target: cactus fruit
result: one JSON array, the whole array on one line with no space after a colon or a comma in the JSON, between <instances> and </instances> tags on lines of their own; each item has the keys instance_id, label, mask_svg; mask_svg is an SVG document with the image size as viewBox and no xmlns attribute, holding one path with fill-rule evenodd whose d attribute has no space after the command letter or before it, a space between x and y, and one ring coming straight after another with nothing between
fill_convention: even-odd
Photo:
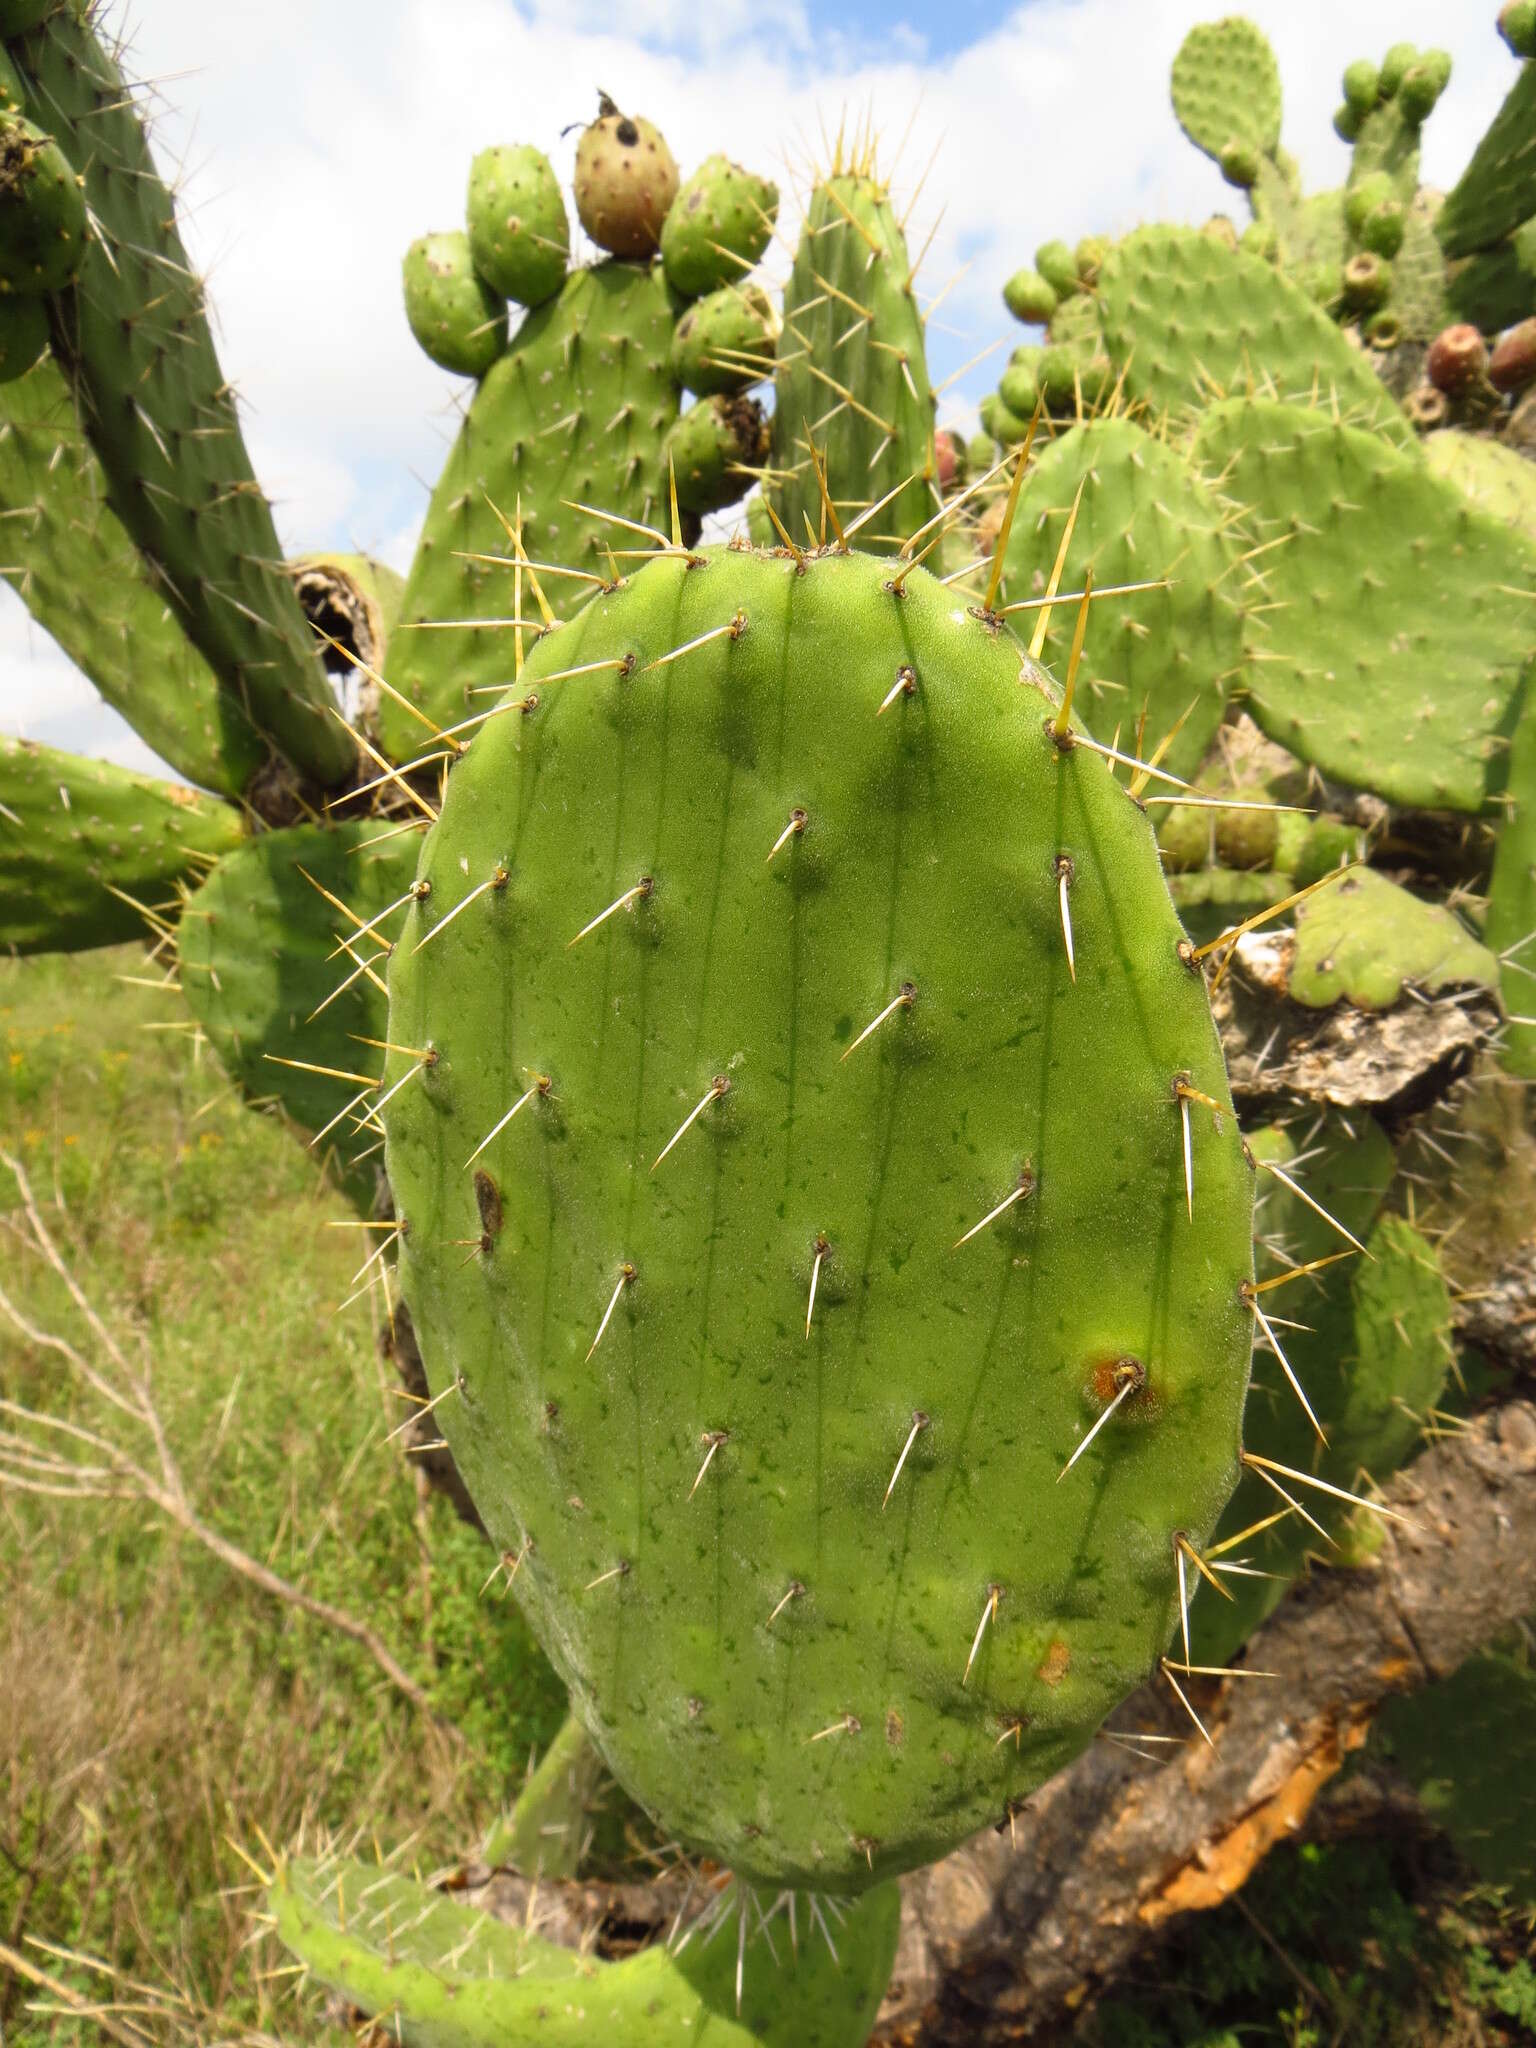
<instances>
[{"instance_id":1,"label":"cactus fruit","mask_svg":"<svg viewBox=\"0 0 1536 2048\"><path fill-rule=\"evenodd\" d=\"M1498 30L1513 55L1522 58L1536 57L1536 0L1505 0L1497 21Z\"/></svg>"},{"instance_id":2,"label":"cactus fruit","mask_svg":"<svg viewBox=\"0 0 1536 2048\"><path fill-rule=\"evenodd\" d=\"M709 2048L863 2048L894 1962L900 1914L898 1888L885 1884L852 1905L824 1944L815 1927L821 1907L800 1899L801 1927L788 1968L776 1966L756 1922L786 1911L786 1949L794 1923L794 1901L730 1892L716 1902L715 1917L671 1951L662 1943L615 1962L563 1948L521 1927L510 1926L398 1873L355 1863L291 1861L278 1872L266 1901L281 1939L315 1976L381 2019L405 2048L591 2048L653 2048L657 2042L707 2043Z\"/></svg>"},{"instance_id":3,"label":"cactus fruit","mask_svg":"<svg viewBox=\"0 0 1536 2048\"><path fill-rule=\"evenodd\" d=\"M1021 269L1010 278L1003 288L1004 302L1012 316L1027 324L1047 324L1059 303L1057 292L1037 270Z\"/></svg>"},{"instance_id":4,"label":"cactus fruit","mask_svg":"<svg viewBox=\"0 0 1536 2048\"><path fill-rule=\"evenodd\" d=\"M1263 559L1264 602L1245 626L1248 708L1265 733L1332 777L1400 803L1463 811L1481 810L1502 783L1512 700L1532 647L1528 590L1536 585L1536 555L1518 534L1469 508L1454 488L1373 433L1335 422L1321 411L1254 400L1229 401L1208 410L1194 440L1195 461L1234 501L1252 507L1249 539L1270 549ZM1383 553L1386 534L1398 536L1397 549Z\"/></svg>"},{"instance_id":5,"label":"cactus fruit","mask_svg":"<svg viewBox=\"0 0 1536 2048\"><path fill-rule=\"evenodd\" d=\"M666 435L663 450L676 491L678 505L683 511L698 515L723 508L739 498L752 472L761 468L769 451L769 429L761 407L754 399L739 396L706 398L682 414Z\"/></svg>"},{"instance_id":6,"label":"cactus fruit","mask_svg":"<svg viewBox=\"0 0 1536 2048\"><path fill-rule=\"evenodd\" d=\"M1035 270L1061 300L1079 293L1081 286L1075 255L1064 241L1053 240L1041 245L1035 252Z\"/></svg>"},{"instance_id":7,"label":"cactus fruit","mask_svg":"<svg viewBox=\"0 0 1536 2048\"><path fill-rule=\"evenodd\" d=\"M1189 972L1146 817L1068 722L1012 638L920 568L844 551L757 554L739 545L652 560L530 653L516 687L538 710L488 723L453 773L419 870L434 896L408 910L392 956L387 1166L403 1222L402 1278L440 1405L435 1410L497 1545L524 1557L517 1587L609 1766L676 1833L755 1879L853 1889L942 1852L1068 1758L1165 1645L1175 1606L1174 1532L1199 1540L1232 1484L1251 1323L1237 1291L1249 1268L1249 1183L1200 977ZM1117 1399L1076 1486L1054 1481ZM1180 1149L1183 1112L1192 1113L1193 1224ZM477 1220L476 1173L499 1194L495 1228Z\"/></svg>"},{"instance_id":8,"label":"cactus fruit","mask_svg":"<svg viewBox=\"0 0 1536 2048\"><path fill-rule=\"evenodd\" d=\"M729 284L699 300L678 319L671 350L671 372L683 388L700 396L739 393L771 374L779 322L766 293L752 285Z\"/></svg>"},{"instance_id":9,"label":"cactus fruit","mask_svg":"<svg viewBox=\"0 0 1536 2048\"><path fill-rule=\"evenodd\" d=\"M86 236L86 212L82 183L51 136L17 113L0 118L0 290L32 294L57 292L74 279L80 269Z\"/></svg>"},{"instance_id":10,"label":"cactus fruit","mask_svg":"<svg viewBox=\"0 0 1536 2048\"><path fill-rule=\"evenodd\" d=\"M469 251L474 270L494 294L532 308L555 294L564 280L569 256L569 224L558 180L546 155L530 145L490 147L476 155L471 166L466 211Z\"/></svg>"},{"instance_id":11,"label":"cactus fruit","mask_svg":"<svg viewBox=\"0 0 1536 2048\"><path fill-rule=\"evenodd\" d=\"M465 376L482 378L508 346L507 302L475 269L469 236L461 230L423 236L410 245L402 264L405 309L413 335L426 354L441 367Z\"/></svg>"},{"instance_id":12,"label":"cactus fruit","mask_svg":"<svg viewBox=\"0 0 1536 2048\"><path fill-rule=\"evenodd\" d=\"M577 149L573 186L579 219L593 242L609 253L626 259L647 259L659 249L662 227L678 190L679 174L670 150L656 126L642 117L623 114L606 94L601 94L599 117L583 131Z\"/></svg>"},{"instance_id":13,"label":"cactus fruit","mask_svg":"<svg viewBox=\"0 0 1536 2048\"><path fill-rule=\"evenodd\" d=\"M213 348L202 291L176 227L174 204L155 170L133 91L95 35L86 9L59 5L8 49L25 88L28 116L52 134L84 184L93 224L77 284L51 301L53 351L76 393L80 414L107 477L112 508L133 539L191 640L250 718L303 773L329 787L352 772L357 749L333 716L333 699L284 567L269 507L253 477L233 395Z\"/></svg>"},{"instance_id":14,"label":"cactus fruit","mask_svg":"<svg viewBox=\"0 0 1536 2048\"><path fill-rule=\"evenodd\" d=\"M811 195L789 282L785 288L772 434L770 496L775 511L794 544L819 535L824 511L818 481L819 465L838 516L847 524L866 506L894 495L860 538L865 547L895 547L936 512L933 399L927 373L923 322L914 298L906 240L887 189L875 170L872 151L855 148L850 158L840 153Z\"/></svg>"},{"instance_id":15,"label":"cactus fruit","mask_svg":"<svg viewBox=\"0 0 1536 2048\"><path fill-rule=\"evenodd\" d=\"M0 501L13 584L31 612L92 681L99 692L179 774L202 787L240 798L269 759L269 747L234 692L223 687L185 633L108 503L106 480L79 426L70 392L55 363L46 360L0 392Z\"/></svg>"},{"instance_id":16,"label":"cactus fruit","mask_svg":"<svg viewBox=\"0 0 1536 2048\"><path fill-rule=\"evenodd\" d=\"M1486 375L1489 360L1487 346L1479 330L1467 323L1459 323L1443 329L1431 343L1425 360L1425 372L1430 382L1449 396L1456 397L1481 384Z\"/></svg>"},{"instance_id":17,"label":"cactus fruit","mask_svg":"<svg viewBox=\"0 0 1536 2048\"><path fill-rule=\"evenodd\" d=\"M192 898L179 928L180 979L191 1013L229 1073L253 1100L277 1099L302 1132L328 1134L339 1181L358 1207L370 1210L378 1187L375 1167L349 1157L358 1140L343 1113L379 1060L367 1041L382 1042L388 1034L382 970L389 948L377 925L412 887L417 847L411 834L360 819L325 827L305 825L263 833L226 853Z\"/></svg>"},{"instance_id":18,"label":"cactus fruit","mask_svg":"<svg viewBox=\"0 0 1536 2048\"><path fill-rule=\"evenodd\" d=\"M0 952L74 951L144 936L146 908L162 924L177 913L176 885L196 876L241 840L239 812L187 788L150 779L104 762L85 760L26 740L0 739Z\"/></svg>"},{"instance_id":19,"label":"cactus fruit","mask_svg":"<svg viewBox=\"0 0 1536 2048\"><path fill-rule=\"evenodd\" d=\"M710 157L682 184L662 224L660 242L663 265L672 288L686 297L701 297L727 285L734 284L757 263L766 249L777 218L778 190L773 183L717 154Z\"/></svg>"},{"instance_id":20,"label":"cactus fruit","mask_svg":"<svg viewBox=\"0 0 1536 2048\"><path fill-rule=\"evenodd\" d=\"M1244 389L1258 373L1268 374L1283 396L1320 394L1320 402L1373 426L1382 435L1406 447L1412 438L1394 401L1361 356L1299 289L1265 263L1241 250L1229 250L1195 231L1140 229L1119 243L1104 266L1098 289L1099 319L1109 356L1124 369L1126 393L1183 417L1207 402L1212 390Z\"/></svg>"},{"instance_id":21,"label":"cactus fruit","mask_svg":"<svg viewBox=\"0 0 1536 2048\"><path fill-rule=\"evenodd\" d=\"M1447 256L1466 255L1500 241L1536 213L1536 65L1528 61L1521 65L1513 86L1437 216L1436 231Z\"/></svg>"},{"instance_id":22,"label":"cactus fruit","mask_svg":"<svg viewBox=\"0 0 1536 2048\"><path fill-rule=\"evenodd\" d=\"M1089 617L1075 704L1091 732L1109 742L1117 729L1137 733L1144 758L1166 740L1161 766L1182 778L1195 772L1221 722L1228 690L1242 662L1242 630L1234 577L1235 551L1223 531L1228 509L1202 487L1177 453L1127 418L1088 421L1050 444L1027 471L1006 556L1006 594L1011 601L1037 597L1032 570L1042 579L1053 563L1079 483L1085 479L1060 588L1080 591L1089 573L1099 588L1169 577L1165 586L1095 603ZM1044 643L1064 658L1074 633L1077 605L1065 604L1051 612L1052 637Z\"/></svg>"},{"instance_id":23,"label":"cactus fruit","mask_svg":"<svg viewBox=\"0 0 1536 2048\"><path fill-rule=\"evenodd\" d=\"M1507 394L1520 392L1536 379L1536 317L1527 317L1499 336L1489 357L1488 370L1489 381L1497 391Z\"/></svg>"}]
</instances>

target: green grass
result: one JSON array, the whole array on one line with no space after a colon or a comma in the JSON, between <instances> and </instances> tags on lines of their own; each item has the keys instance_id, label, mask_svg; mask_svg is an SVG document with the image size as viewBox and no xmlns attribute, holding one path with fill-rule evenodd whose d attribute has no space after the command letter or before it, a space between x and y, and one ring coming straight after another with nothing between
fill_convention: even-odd
<instances>
[{"instance_id":1,"label":"green grass","mask_svg":"<svg viewBox=\"0 0 1536 2048\"><path fill-rule=\"evenodd\" d=\"M280 1119L245 1108L186 1030L179 1000L116 979L146 972L141 952L128 948L68 959L0 962L0 1143L22 1159L50 1227L87 1293L120 1337L152 1358L155 1396L200 1513L221 1532L305 1590L369 1619L458 1733L446 1738L393 1691L360 1648L254 1589L136 1500L64 1501L0 1492L0 1942L51 1941L186 1994L195 2009L275 2032L297 2025L291 1978L262 1978L281 1958L246 1941L249 1873L230 1844L287 1843L303 1827L413 1841L423 1869L469 1851L562 1713L563 1696L510 1601L481 1593L487 1548L437 1500L422 1501L401 1449L382 1440L405 1412L376 1353L372 1297L339 1315L366 1233L325 1227L352 1215ZM41 1410L87 1419L56 1357L0 1328L0 1395ZM52 1275L7 1235L0 1256L7 1290L37 1325L79 1339L82 1325ZM0 1972L0 2039L61 2038L54 2022L24 2009L38 1994ZM80 1992L102 1995L89 1970L26 1950ZM0 1215L16 1206L5 1174Z\"/></svg>"},{"instance_id":2,"label":"green grass","mask_svg":"<svg viewBox=\"0 0 1536 2048\"><path fill-rule=\"evenodd\" d=\"M261 1858L305 1831L397 1847L424 1873L471 1850L561 1716L563 1696L508 1599L481 1590L491 1562L484 1544L435 1499L423 1501L398 1446L382 1442L403 1411L377 1354L371 1301L338 1314L367 1233L325 1227L353 1217L279 1118L244 1107L187 1032L179 1001L119 979L145 973L142 953L131 948L65 960L0 961L0 1143L23 1159L54 1236L115 1333L153 1360L155 1395L199 1510L212 1525L311 1593L365 1616L423 1685L452 1735L400 1699L364 1652L326 1628L260 1594L138 1502L0 1495L0 1937L81 1996L149 2006L130 1979L186 2001L180 2011L132 2015L150 2041L262 2036L298 2045L328 2033L321 1997L298 1989L271 1940L252 1933L253 1880L235 1845ZM1232 1905L1195 1919L1075 2035L1080 2048L1357 2048L1506 2048L1536 2042L1536 1954L1529 1920L1472 1883L1447 1852L1369 1841L1277 1852ZM0 1396L64 1417L85 1415L56 1357L0 1326ZM53 1276L0 1232L0 1283L41 1327L79 1338L82 1325ZM0 2043L99 2040L92 2024L39 2012L51 1999L0 1967ZM38 1944L109 1963L116 1980ZM0 1222L15 1209L8 1175L0 1183ZM604 1831L621 1851L623 1812Z\"/></svg>"}]
</instances>

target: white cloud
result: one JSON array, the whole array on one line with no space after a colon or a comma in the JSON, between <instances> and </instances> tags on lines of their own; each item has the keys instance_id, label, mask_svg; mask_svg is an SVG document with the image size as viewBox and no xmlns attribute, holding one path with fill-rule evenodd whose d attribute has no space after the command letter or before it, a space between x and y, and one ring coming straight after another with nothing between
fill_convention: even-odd
<instances>
[{"instance_id":1,"label":"white cloud","mask_svg":"<svg viewBox=\"0 0 1536 2048\"><path fill-rule=\"evenodd\" d=\"M895 21L872 61L866 44L822 29L808 0L764 16L752 0L630 0L621 35L602 0L224 0L152 0L133 18L131 64L166 81L156 143L166 167L187 158L187 242L210 276L225 368L243 391L253 452L291 551L327 546L374 548L402 567L465 386L431 366L413 344L399 306L399 258L414 235L460 221L471 154L496 140L537 140L568 182L576 138L559 130L591 116L599 83L662 126L684 170L717 147L778 176L786 191L840 107L873 107L888 138L912 123L896 184L907 190L938 147L911 224L919 240L943 211L923 277L932 289L968 261L930 337L937 378L996 338L1004 347L960 383L949 408L962 422L1019 333L1000 308L999 286L1048 236L1123 231L1142 219L1199 219L1242 203L1176 129L1166 94L1170 61L1189 25L1223 11L1215 0L1037 0L958 55L924 62L920 39ZM1330 129L1343 64L1403 39L1451 44L1457 70L1426 131L1425 178L1450 183L1514 76L1487 0L1450 10L1435 0L1249 0L1279 55L1286 93L1285 138L1312 189L1339 182L1348 156Z\"/></svg>"}]
</instances>

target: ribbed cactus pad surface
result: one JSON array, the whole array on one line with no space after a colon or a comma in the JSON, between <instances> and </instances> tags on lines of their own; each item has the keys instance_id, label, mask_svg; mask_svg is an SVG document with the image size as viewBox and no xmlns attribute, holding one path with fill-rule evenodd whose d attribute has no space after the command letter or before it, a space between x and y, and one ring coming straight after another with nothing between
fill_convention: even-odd
<instances>
[{"instance_id":1,"label":"ribbed cactus pad surface","mask_svg":"<svg viewBox=\"0 0 1536 2048\"><path fill-rule=\"evenodd\" d=\"M649 2048L661 2043L704 2044L704 2048L863 2048L894 1962L901 1905L896 1886L882 1885L837 1919L832 1950L801 1897L792 1937L788 1900L755 1902L738 1893L714 1926L696 1932L673 1953L658 1944L616 1963L573 1951L482 1913L400 1874L356 1863L293 1861L278 1875L267 1896L279 1937L318 1977L371 2015L405 2048ZM757 1926L760 1911L779 1923L771 1932L779 1961ZM741 1912L751 1938L741 1953L741 1999L736 1988Z\"/></svg>"},{"instance_id":2,"label":"ribbed cactus pad surface","mask_svg":"<svg viewBox=\"0 0 1536 2048\"><path fill-rule=\"evenodd\" d=\"M1148 227L1117 243L1104 264L1099 285L1099 316L1107 350L1118 367L1125 367L1125 391L1158 411L1183 416L1200 411L1216 395L1265 390L1283 399L1313 403L1369 427L1407 448L1412 436L1400 408L1359 352L1302 290L1261 259L1193 230Z\"/></svg>"},{"instance_id":3,"label":"ribbed cactus pad surface","mask_svg":"<svg viewBox=\"0 0 1536 2048\"><path fill-rule=\"evenodd\" d=\"M1448 430L1429 435L1423 445L1425 459L1432 472L1454 485L1473 506L1511 526L1529 542L1536 546L1536 463L1490 436Z\"/></svg>"},{"instance_id":4,"label":"ribbed cactus pad surface","mask_svg":"<svg viewBox=\"0 0 1536 2048\"><path fill-rule=\"evenodd\" d=\"M1536 213L1536 60L1522 62L1514 85L1437 216L1435 229L1447 254L1457 257L1494 244Z\"/></svg>"},{"instance_id":5,"label":"ribbed cactus pad surface","mask_svg":"<svg viewBox=\"0 0 1536 2048\"><path fill-rule=\"evenodd\" d=\"M1452 1353L1450 1297L1432 1246L1403 1216L1380 1213L1393 1175L1393 1149L1374 1120L1332 1111L1308 1137L1307 1162L1298 1161L1293 1136L1277 1129L1256 1133L1254 1152L1304 1181L1307 1194L1365 1245L1368 1256L1352 1256L1258 1298L1328 1441L1323 1447L1277 1357L1260 1340L1243 1424L1247 1451L1356 1493L1368 1480L1384 1481L1410 1455L1443 1388ZM1282 1511L1281 1518L1226 1553L1228 1560L1274 1576L1226 1576L1230 1601L1203 1591L1191 1614L1195 1662L1226 1662L1274 1607L1311 1556L1333 1557L1352 1511L1346 1503L1285 1477L1277 1482L1313 1519L1284 1511L1285 1501L1257 1469L1246 1470L1216 1533L1222 1542ZM1281 1182L1263 1173L1255 1226L1263 1247L1260 1281L1348 1249L1338 1230Z\"/></svg>"},{"instance_id":6,"label":"ribbed cactus pad surface","mask_svg":"<svg viewBox=\"0 0 1536 2048\"><path fill-rule=\"evenodd\" d=\"M1194 440L1194 458L1234 501L1251 506L1250 539L1261 547L1265 609L1253 611L1247 628L1249 709L1267 734L1330 776L1404 804L1476 812L1503 785L1514 692L1532 649L1531 589L1536 587L1536 551L1509 528L1473 509L1414 454L1400 454L1373 433L1336 423L1321 412L1262 401L1235 401L1209 409Z\"/></svg>"},{"instance_id":7,"label":"ribbed cactus pad surface","mask_svg":"<svg viewBox=\"0 0 1536 2048\"><path fill-rule=\"evenodd\" d=\"M211 666L292 762L325 783L337 781L351 767L355 748L329 711L331 699L310 636L286 576L269 506L253 476L234 399L213 347L202 291L176 227L173 201L154 169L134 92L95 35L84 8L60 5L11 49L26 88L29 114L54 134L84 183L95 226L77 284L53 300L54 347L78 392L83 419L108 477L114 509L145 555L161 567L165 594Z\"/></svg>"},{"instance_id":8,"label":"ribbed cactus pad surface","mask_svg":"<svg viewBox=\"0 0 1536 2048\"><path fill-rule=\"evenodd\" d=\"M1107 742L1139 732L1144 755L1180 727L1161 760L1165 769L1186 778L1196 771L1221 720L1228 692L1241 669L1242 641L1234 547L1223 529L1229 510L1201 485L1179 454L1129 420L1105 418L1071 429L1045 449L1027 472L1011 534L1004 591L1010 602L1037 597L1052 566L1081 481L1085 482L1060 589L1080 591L1089 572L1097 589L1166 579L1165 586L1099 600L1092 604L1074 703L1091 732ZM1054 607L1045 650L1048 660L1064 666L1075 632L1078 605ZM1024 613L1020 627L1027 639L1033 620Z\"/></svg>"},{"instance_id":9,"label":"ribbed cactus pad surface","mask_svg":"<svg viewBox=\"0 0 1536 2048\"><path fill-rule=\"evenodd\" d=\"M1249 1350L1250 1182L1201 978L1188 965L1148 819L1089 746L1052 739L1053 694L1013 638L919 568L894 589L889 558L729 549L653 561L536 647L512 697L455 768L392 959L387 1165L404 1225L402 1272L435 1392L459 1384L435 1411L496 1543L522 1558L516 1589L612 1769L672 1833L757 1879L851 1889L937 1856L1063 1764L1164 1650L1176 1606L1175 1531L1208 1531L1233 1483ZM1186 1211L1180 1079L1209 1099L1192 1107L1193 1221ZM1122 1404L1064 1480L1062 1468L1118 1395Z\"/></svg>"},{"instance_id":10,"label":"ribbed cactus pad surface","mask_svg":"<svg viewBox=\"0 0 1536 2048\"><path fill-rule=\"evenodd\" d=\"M354 938L351 956L340 943L358 927L326 894L350 906L356 919L367 925L411 888L419 845L409 832L387 838L390 826L369 819L275 830L249 840L220 862L189 903L179 929L181 983L192 1014L230 1074L255 1099L277 1098L300 1129L313 1134L332 1126L325 1152L351 1196L366 1208L377 1186L373 1166L353 1167L353 1156L376 1142L337 1114L363 1089L363 1082L313 1070L329 1068L366 1078L381 1071L382 1052L362 1041L387 1037L383 975L398 917L381 919L372 935ZM349 980L351 985L320 1010L330 995ZM354 971L366 960L371 972Z\"/></svg>"},{"instance_id":11,"label":"ribbed cactus pad surface","mask_svg":"<svg viewBox=\"0 0 1536 2048\"><path fill-rule=\"evenodd\" d=\"M789 537L797 546L820 534L823 516L810 443L824 466L832 499L844 525L895 490L892 500L859 534L860 545L878 552L911 534L935 513L934 403L928 377L923 325L911 284L910 258L897 212L884 185L871 176L839 174L821 180L810 197L784 302L775 395L770 496Z\"/></svg>"},{"instance_id":12,"label":"ribbed cactus pad surface","mask_svg":"<svg viewBox=\"0 0 1536 2048\"><path fill-rule=\"evenodd\" d=\"M1230 16L1218 21L1199 24L1188 33L1173 62L1170 91L1176 116L1188 139L1214 159L1231 143L1244 144L1261 153L1271 153L1279 144L1282 113L1282 85L1274 54L1263 32L1243 17Z\"/></svg>"},{"instance_id":13,"label":"ribbed cactus pad surface","mask_svg":"<svg viewBox=\"0 0 1536 2048\"><path fill-rule=\"evenodd\" d=\"M149 925L136 904L175 916L178 882L195 877L241 840L240 814L233 808L184 787L157 781L104 762L80 758L27 740L0 739L0 951L71 951L148 936Z\"/></svg>"},{"instance_id":14,"label":"ribbed cactus pad surface","mask_svg":"<svg viewBox=\"0 0 1536 2048\"><path fill-rule=\"evenodd\" d=\"M521 510L527 555L581 572L540 576L551 608L565 616L590 594L588 576L607 572L605 549L636 545L636 535L572 506L579 503L634 520L665 521L668 489L662 439L677 415L677 390L668 366L678 305L659 268L612 261L571 274L556 296L530 312L476 391L433 494L388 657L387 681L441 724L457 723L478 708L472 692L508 679L513 635L502 626L442 622L510 619L514 603L513 545L506 526ZM380 741L394 759L409 759L422 749L425 728L387 696L380 707ZM536 622L539 613L525 578L524 610Z\"/></svg>"},{"instance_id":15,"label":"ribbed cactus pad surface","mask_svg":"<svg viewBox=\"0 0 1536 2048\"><path fill-rule=\"evenodd\" d=\"M1501 823L1489 891L1486 938L1499 959L1502 998L1509 1021L1501 1058L1511 1073L1536 1080L1536 697L1528 677L1522 695L1522 707L1513 738L1508 785L1509 806Z\"/></svg>"},{"instance_id":16,"label":"ribbed cactus pad surface","mask_svg":"<svg viewBox=\"0 0 1536 2048\"><path fill-rule=\"evenodd\" d=\"M0 388L0 491L9 579L33 615L160 757L196 784L238 797L271 753L233 690L224 688L190 640L164 589L151 580L136 547L109 504L106 479L77 418L74 398L52 358L42 360L23 378Z\"/></svg>"}]
</instances>

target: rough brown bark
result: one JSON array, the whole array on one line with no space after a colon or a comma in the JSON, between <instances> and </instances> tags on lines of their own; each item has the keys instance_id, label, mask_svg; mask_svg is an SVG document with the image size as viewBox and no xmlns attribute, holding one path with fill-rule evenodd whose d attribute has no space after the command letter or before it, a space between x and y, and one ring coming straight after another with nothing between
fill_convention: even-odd
<instances>
[{"instance_id":1,"label":"rough brown bark","mask_svg":"<svg viewBox=\"0 0 1536 2048\"><path fill-rule=\"evenodd\" d=\"M1113 1717L1114 1728L1191 1736L1186 1746L1141 1757L1105 1739L1036 1794L1014 1821L909 1881L901 1952L876 2039L887 2048L975 2048L1047 2037L1119 1975L1177 1914L1216 1905L1236 1890L1271 1846L1300 1832L1316 1796L1365 1736L1383 1699L1447 1674L1501 1626L1536 1608L1536 1406L1515 1402L1433 1446L1387 1488L1386 1502L1412 1518L1411 1528L1389 1522L1380 1552L1368 1568L1319 1572L1298 1587L1250 1643L1242 1663L1278 1678L1209 1680L1192 1698L1217 1747L1202 1742L1165 1688L1147 1687Z\"/></svg>"}]
</instances>

